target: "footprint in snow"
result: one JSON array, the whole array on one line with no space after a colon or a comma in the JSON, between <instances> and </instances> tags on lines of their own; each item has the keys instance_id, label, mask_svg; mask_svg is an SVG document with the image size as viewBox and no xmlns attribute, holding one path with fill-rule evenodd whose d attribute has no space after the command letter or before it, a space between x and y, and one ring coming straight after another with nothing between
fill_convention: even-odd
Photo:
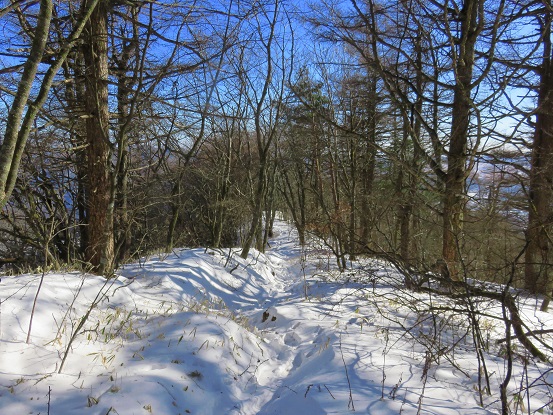
<instances>
[{"instance_id":1,"label":"footprint in snow","mask_svg":"<svg viewBox=\"0 0 553 415\"><path fill-rule=\"evenodd\" d=\"M303 362L303 358L302 353L298 353L293 360L292 365L292 369L296 369L301 366Z\"/></svg>"},{"instance_id":2,"label":"footprint in snow","mask_svg":"<svg viewBox=\"0 0 553 415\"><path fill-rule=\"evenodd\" d=\"M284 343L289 346L295 347L299 346L301 342L301 338L294 332L288 332L284 337Z\"/></svg>"}]
</instances>

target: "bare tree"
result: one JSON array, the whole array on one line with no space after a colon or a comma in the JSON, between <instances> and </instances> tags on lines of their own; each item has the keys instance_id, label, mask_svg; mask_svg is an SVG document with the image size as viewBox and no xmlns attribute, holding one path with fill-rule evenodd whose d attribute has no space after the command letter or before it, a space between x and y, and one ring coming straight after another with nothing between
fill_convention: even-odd
<instances>
[{"instance_id":1,"label":"bare tree","mask_svg":"<svg viewBox=\"0 0 553 415\"><path fill-rule=\"evenodd\" d=\"M70 52L77 41L99 0L92 0L81 9L80 18L70 36L60 45L55 58L38 84L40 88L35 98L29 104L29 100L39 67L44 57L52 16L53 3L49 0L41 0L36 27L33 31L32 42L30 52L23 66L23 71L11 106L8 113L6 129L0 149L0 208L5 206L14 188L23 152L28 138L38 114L46 100L55 77ZM18 9L19 3L15 3L5 10Z\"/></svg>"},{"instance_id":2,"label":"bare tree","mask_svg":"<svg viewBox=\"0 0 553 415\"><path fill-rule=\"evenodd\" d=\"M543 294L545 298L542 304L542 311L547 311L553 291L553 257L550 252L553 248L552 233L553 217L551 211L553 200L553 113L552 109L553 83L553 73L551 29L553 16L551 0L543 0L540 9L540 19L543 33L540 38L543 55L541 65L538 70L539 78L538 100L536 112L536 119L531 161L529 191L529 204L528 225L526 233L527 245L525 256L525 288L535 294Z\"/></svg>"},{"instance_id":3,"label":"bare tree","mask_svg":"<svg viewBox=\"0 0 553 415\"><path fill-rule=\"evenodd\" d=\"M93 12L84 32L83 55L86 69L85 76L85 102L87 158L86 197L88 212L88 244L85 254L85 258L97 273L109 275L113 270L115 261L113 223L113 210L110 205L110 192L112 179L110 133L109 128L108 83L108 3L101 1ZM88 5L87 0L83 0L83 8Z\"/></svg>"},{"instance_id":4,"label":"bare tree","mask_svg":"<svg viewBox=\"0 0 553 415\"><path fill-rule=\"evenodd\" d=\"M390 111L400 111L409 145L417 158L415 165L383 148L388 157L415 176L428 167L429 172L421 183L432 188L432 192L441 192L442 240L441 256L444 264L443 273L453 279L461 278L459 271L462 255L464 235L463 230L467 200L467 181L475 162L475 157L482 148L482 137L493 128L492 121L487 127L483 119L490 116L490 103L502 88L496 86L488 87L494 61L495 46L511 16L504 16L504 1L495 1L490 9L484 0L470 0L455 2L413 2L365 1L350 0L351 9L330 1L325 3L324 11L311 19L323 39L345 44L378 74L388 92L391 102ZM412 211L412 201L402 207L406 220L403 226L403 235L409 240L406 224ZM408 241L404 240L402 250L406 255ZM419 187L413 181L411 189Z\"/></svg>"},{"instance_id":5,"label":"bare tree","mask_svg":"<svg viewBox=\"0 0 553 415\"><path fill-rule=\"evenodd\" d=\"M269 180L271 151L279 132L278 126L290 63L285 51L284 29L286 28L286 13L280 0L276 0L265 5L256 12L252 19L252 24L251 28L257 37L251 44L247 46L252 62L246 62L241 58L238 68L238 76L240 80L246 87L247 104L251 109L257 154L259 162L252 199L252 216L250 225L243 242L241 256L246 258L256 238L259 249L263 250L263 236L260 236ZM256 54L257 58L253 60Z\"/></svg>"}]
</instances>

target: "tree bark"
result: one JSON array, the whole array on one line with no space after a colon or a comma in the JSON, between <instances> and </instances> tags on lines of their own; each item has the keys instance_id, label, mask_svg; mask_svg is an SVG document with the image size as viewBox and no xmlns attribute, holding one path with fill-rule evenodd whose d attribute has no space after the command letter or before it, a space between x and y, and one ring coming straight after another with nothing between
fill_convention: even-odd
<instances>
[{"instance_id":1,"label":"tree bark","mask_svg":"<svg viewBox=\"0 0 553 415\"><path fill-rule=\"evenodd\" d=\"M85 86L86 129L87 147L87 160L88 174L86 182L87 188L88 226L88 245L85 252L87 262L91 265L94 272L108 275L112 273L114 265L114 244L113 221L113 208L110 204L110 191L112 183L111 160L111 148L109 136L108 79L108 61L107 50L108 46L107 23L108 10L106 1L101 1L93 12L85 30L85 42L83 46L83 53L86 67ZM83 0L83 6L85 8L88 0Z\"/></svg>"},{"instance_id":2,"label":"tree bark","mask_svg":"<svg viewBox=\"0 0 553 415\"><path fill-rule=\"evenodd\" d=\"M551 243L551 234L553 217L551 210L553 199L553 189L552 185L553 171L553 115L551 98L553 94L553 66L551 60L552 49L551 34L551 21L553 17L550 0L547 3L543 41L543 58L540 70L540 81L534 138L532 153L530 174L528 227L526 232L527 248L525 255L525 288L534 294L541 294L545 296L542 306L543 311L547 310L553 290Z\"/></svg>"}]
</instances>

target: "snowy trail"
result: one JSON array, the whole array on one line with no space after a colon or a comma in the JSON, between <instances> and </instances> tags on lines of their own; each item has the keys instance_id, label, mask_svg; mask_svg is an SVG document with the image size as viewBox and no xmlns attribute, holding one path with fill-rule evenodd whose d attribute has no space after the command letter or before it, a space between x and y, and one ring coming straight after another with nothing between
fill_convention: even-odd
<instances>
[{"instance_id":1,"label":"snowy trail","mask_svg":"<svg viewBox=\"0 0 553 415\"><path fill-rule=\"evenodd\" d=\"M0 297L0 414L47 414L49 401L52 414L152 414L314 415L356 413L383 414L479 415L499 413L498 395L485 396L482 408L477 392L478 366L468 337L456 347L454 356L441 356L438 351L461 338L463 322L443 318L438 340L430 338L432 326L409 306L423 298L414 293L399 293L393 285L398 276L381 261L367 260L338 276L327 253L319 247L302 251L292 226L282 221L275 222L275 234L265 255L255 251L245 260L239 257L240 250L225 250L185 249L125 266L104 299L90 310L90 305L106 280L74 273L47 274L39 297L30 344L25 344L31 306L41 276L2 277ZM528 413L553 414L551 388L535 387L526 402ZM487 362L494 386L500 382L505 369L503 358L490 352ZM530 308L521 311L543 329L553 328L553 317ZM542 384L553 383L553 372L545 365L527 367L529 376L545 373ZM69 349L69 339L88 309L91 314ZM525 368L516 361L513 385L519 384ZM488 335L500 339L503 333L490 326ZM60 359L68 352L65 369L58 375ZM411 296L399 300L398 294Z\"/></svg>"}]
</instances>

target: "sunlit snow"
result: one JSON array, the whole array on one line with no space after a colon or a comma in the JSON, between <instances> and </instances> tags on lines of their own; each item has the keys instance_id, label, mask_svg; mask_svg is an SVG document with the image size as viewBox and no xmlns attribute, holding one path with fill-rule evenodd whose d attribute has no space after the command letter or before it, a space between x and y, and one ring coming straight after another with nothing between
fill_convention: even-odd
<instances>
[{"instance_id":1,"label":"sunlit snow","mask_svg":"<svg viewBox=\"0 0 553 415\"><path fill-rule=\"evenodd\" d=\"M38 296L29 345L26 341L32 305L42 275L3 276L0 285L0 414L113 414L345 414L349 413L462 415L501 413L499 385L504 379L506 364L498 339L505 337L503 322L493 318L502 312L495 304L476 304L489 309L490 319L481 318L480 325L489 348L484 353L492 394L483 393L480 403L478 362L465 316L429 313L429 305L445 300L398 289L402 279L387 263L368 259L351 264L351 270L341 274L334 270L333 258L321 245L300 249L295 233L285 221L276 221L275 236L265 254L254 251L246 261L239 257L239 250L183 249L164 256L146 258L119 270L116 281L74 272L46 274ZM520 344L509 389L511 412L553 414L551 366L528 359ZM553 330L553 315L536 311L536 299L519 297L522 314L530 328ZM73 337L87 311L91 314ZM67 357L60 374L60 365L66 352Z\"/></svg>"}]
</instances>

